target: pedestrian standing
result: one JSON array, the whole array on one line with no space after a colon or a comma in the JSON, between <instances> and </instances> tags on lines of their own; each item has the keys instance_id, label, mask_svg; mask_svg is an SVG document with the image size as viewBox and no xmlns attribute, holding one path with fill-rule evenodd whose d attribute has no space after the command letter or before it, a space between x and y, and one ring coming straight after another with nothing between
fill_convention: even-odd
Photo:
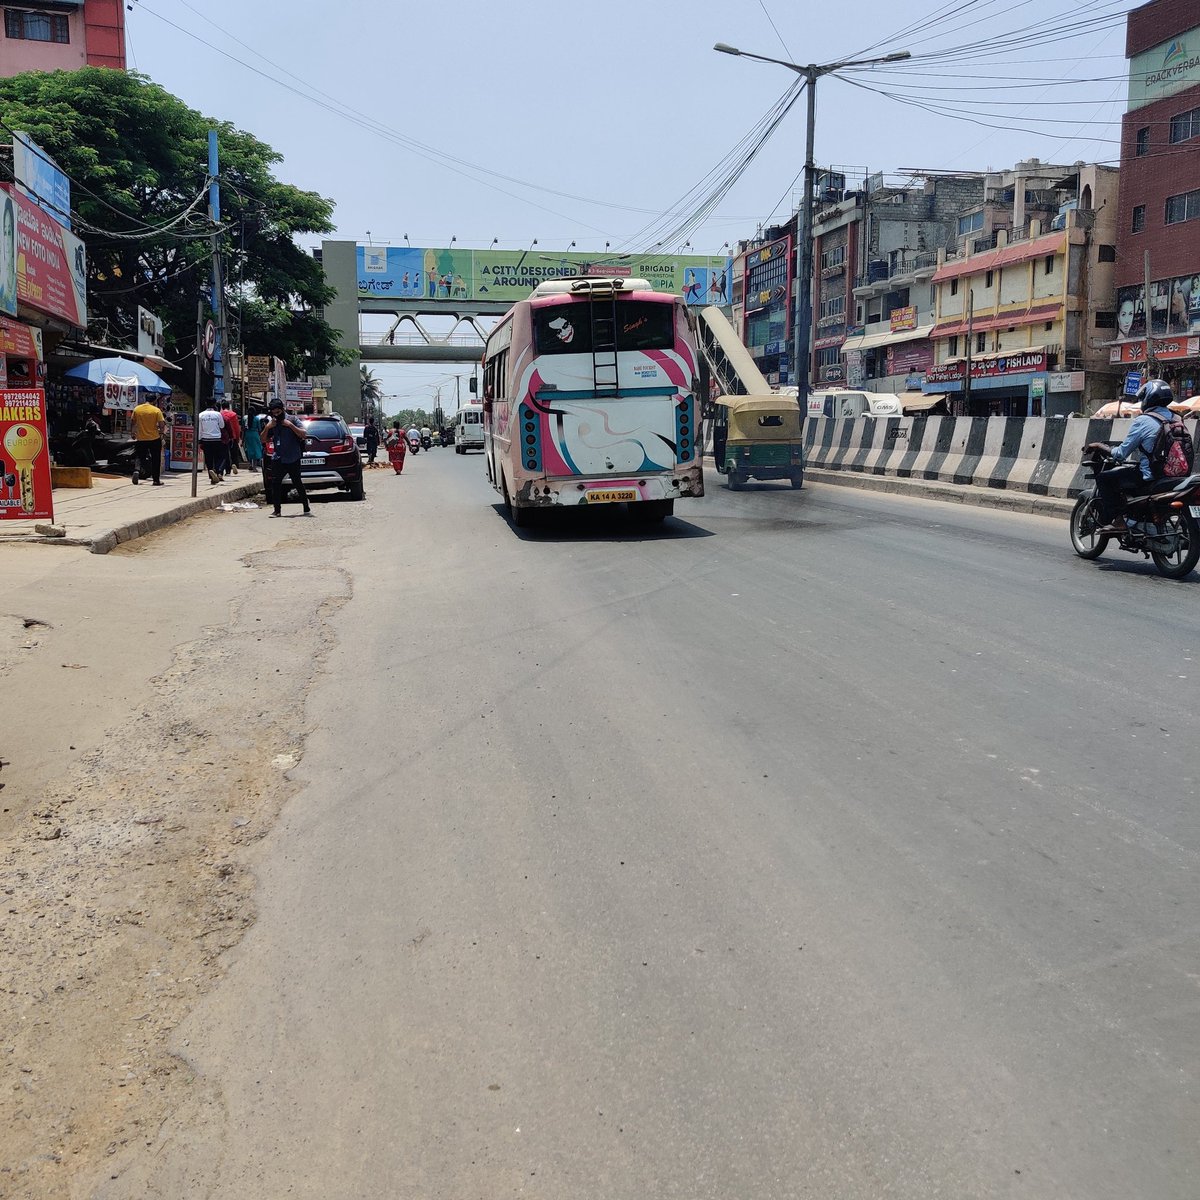
<instances>
[{"instance_id":1,"label":"pedestrian standing","mask_svg":"<svg viewBox=\"0 0 1200 1200\"><path fill-rule=\"evenodd\" d=\"M163 434L166 425L164 413L148 399L132 409L131 424L135 440L136 459L131 483L138 485L141 476L150 476L154 486L162 486L160 474L162 460Z\"/></svg>"},{"instance_id":2,"label":"pedestrian standing","mask_svg":"<svg viewBox=\"0 0 1200 1200\"><path fill-rule=\"evenodd\" d=\"M302 504L304 516L313 517L302 478L300 462L307 435L303 427L292 417L285 413L283 401L276 399L270 405L270 418L264 431L271 445L271 498L273 505L272 517L281 517L281 504L285 486L285 479L290 480Z\"/></svg>"},{"instance_id":3,"label":"pedestrian standing","mask_svg":"<svg viewBox=\"0 0 1200 1200\"><path fill-rule=\"evenodd\" d=\"M394 422L392 429L388 435L386 443L389 459L397 475L401 474L408 448L407 437L399 422Z\"/></svg>"},{"instance_id":4,"label":"pedestrian standing","mask_svg":"<svg viewBox=\"0 0 1200 1200\"><path fill-rule=\"evenodd\" d=\"M260 433L260 425L265 419L262 414L248 416L243 438L243 442L247 463L251 469L256 470L261 468L263 451Z\"/></svg>"},{"instance_id":5,"label":"pedestrian standing","mask_svg":"<svg viewBox=\"0 0 1200 1200\"><path fill-rule=\"evenodd\" d=\"M364 431L364 437L369 466L375 466L375 460L379 444L379 432L373 418L368 418Z\"/></svg>"},{"instance_id":6,"label":"pedestrian standing","mask_svg":"<svg viewBox=\"0 0 1200 1200\"><path fill-rule=\"evenodd\" d=\"M214 400L210 400L207 406L198 416L198 434L205 465L211 484L215 485L224 479L224 460L223 433L225 426L224 419Z\"/></svg>"},{"instance_id":7,"label":"pedestrian standing","mask_svg":"<svg viewBox=\"0 0 1200 1200\"><path fill-rule=\"evenodd\" d=\"M225 430L222 438L225 454L225 465L226 473L238 474L238 463L241 457L240 448L240 442L242 433L240 419L232 406L227 403L220 411L225 424Z\"/></svg>"}]
</instances>

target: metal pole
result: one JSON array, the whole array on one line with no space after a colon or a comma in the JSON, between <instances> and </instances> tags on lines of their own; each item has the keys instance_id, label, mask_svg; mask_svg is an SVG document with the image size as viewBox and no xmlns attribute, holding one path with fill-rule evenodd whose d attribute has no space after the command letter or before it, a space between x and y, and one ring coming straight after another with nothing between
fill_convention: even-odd
<instances>
[{"instance_id":1,"label":"metal pole","mask_svg":"<svg viewBox=\"0 0 1200 1200\"><path fill-rule=\"evenodd\" d=\"M974 415L971 409L972 404L971 385L973 322L973 289L969 288L967 302L966 349L966 366L964 378L963 393L964 414L968 416Z\"/></svg>"},{"instance_id":2,"label":"metal pole","mask_svg":"<svg viewBox=\"0 0 1200 1200\"><path fill-rule=\"evenodd\" d=\"M1157 365L1153 348L1152 307L1151 299L1150 280L1151 270L1149 249L1144 254L1144 307L1146 374L1146 381L1157 376Z\"/></svg>"},{"instance_id":3,"label":"metal pole","mask_svg":"<svg viewBox=\"0 0 1200 1200\"><path fill-rule=\"evenodd\" d=\"M815 88L818 71L810 65L804 72L807 90L807 118L804 175L804 194L801 212L801 225L798 233L796 294L793 348L793 375L797 388L797 398L801 413L807 412L807 399L810 388L810 353L812 314L812 279L813 273L812 250L813 202L815 180L814 147L815 137Z\"/></svg>"},{"instance_id":4,"label":"metal pole","mask_svg":"<svg viewBox=\"0 0 1200 1200\"><path fill-rule=\"evenodd\" d=\"M193 449L191 479L191 495L194 499L197 495L197 487L199 446L198 425L199 400L202 378L204 307L203 299L199 299L197 307L197 325L195 349L195 385L192 406L192 423Z\"/></svg>"},{"instance_id":5,"label":"metal pole","mask_svg":"<svg viewBox=\"0 0 1200 1200\"><path fill-rule=\"evenodd\" d=\"M213 394L215 399L222 399L225 393L223 360L225 337L224 294L217 229L221 215L218 177L219 167L217 132L210 129L208 137L209 216L214 228L211 236L212 250L212 289L211 304L217 331L216 346L213 357Z\"/></svg>"}]
</instances>

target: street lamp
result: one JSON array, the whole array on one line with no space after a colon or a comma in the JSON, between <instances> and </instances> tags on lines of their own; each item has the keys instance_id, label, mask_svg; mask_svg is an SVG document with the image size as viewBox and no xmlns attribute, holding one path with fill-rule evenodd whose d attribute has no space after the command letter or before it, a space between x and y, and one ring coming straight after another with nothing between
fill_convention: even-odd
<instances>
[{"instance_id":1,"label":"street lamp","mask_svg":"<svg viewBox=\"0 0 1200 1200\"><path fill-rule=\"evenodd\" d=\"M744 51L724 43L716 43L713 48L717 52L783 66L804 77L807 91L807 118L804 172L805 183L797 250L797 291L794 322L793 357L793 376L798 386L798 403L804 412L810 385L810 342L812 315L812 241L814 177L815 103L816 82L821 77L847 67L869 66L902 61L911 58L910 51L897 51L881 57L802 65L788 61Z\"/></svg>"}]
</instances>

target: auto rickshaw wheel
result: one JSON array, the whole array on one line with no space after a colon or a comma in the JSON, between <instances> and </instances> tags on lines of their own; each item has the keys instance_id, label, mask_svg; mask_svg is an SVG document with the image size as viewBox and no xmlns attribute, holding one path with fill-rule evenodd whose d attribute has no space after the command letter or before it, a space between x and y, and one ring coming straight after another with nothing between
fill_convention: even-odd
<instances>
[{"instance_id":1,"label":"auto rickshaw wheel","mask_svg":"<svg viewBox=\"0 0 1200 1200\"><path fill-rule=\"evenodd\" d=\"M803 487L803 470L797 470L790 473L791 488L799 490Z\"/></svg>"},{"instance_id":2,"label":"auto rickshaw wheel","mask_svg":"<svg viewBox=\"0 0 1200 1200\"><path fill-rule=\"evenodd\" d=\"M736 465L730 465L727 470L727 486L732 490L741 490L745 483L747 477L738 469Z\"/></svg>"}]
</instances>

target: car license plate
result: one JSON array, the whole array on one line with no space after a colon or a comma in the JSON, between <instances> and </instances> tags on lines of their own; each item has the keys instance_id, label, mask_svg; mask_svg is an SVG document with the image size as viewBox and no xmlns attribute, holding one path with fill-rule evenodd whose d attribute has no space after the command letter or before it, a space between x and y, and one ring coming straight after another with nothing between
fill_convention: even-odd
<instances>
[{"instance_id":1,"label":"car license plate","mask_svg":"<svg viewBox=\"0 0 1200 1200\"><path fill-rule=\"evenodd\" d=\"M301 466L320 466L325 464L326 459L325 455L304 455L301 460Z\"/></svg>"},{"instance_id":2,"label":"car license plate","mask_svg":"<svg viewBox=\"0 0 1200 1200\"><path fill-rule=\"evenodd\" d=\"M1194 518L1200 520L1200 506L1196 505L1189 506L1190 515Z\"/></svg>"},{"instance_id":3,"label":"car license plate","mask_svg":"<svg viewBox=\"0 0 1200 1200\"><path fill-rule=\"evenodd\" d=\"M590 490L586 494L588 504L599 503L611 503L637 501L638 497L637 489L610 489L608 490Z\"/></svg>"}]
</instances>

